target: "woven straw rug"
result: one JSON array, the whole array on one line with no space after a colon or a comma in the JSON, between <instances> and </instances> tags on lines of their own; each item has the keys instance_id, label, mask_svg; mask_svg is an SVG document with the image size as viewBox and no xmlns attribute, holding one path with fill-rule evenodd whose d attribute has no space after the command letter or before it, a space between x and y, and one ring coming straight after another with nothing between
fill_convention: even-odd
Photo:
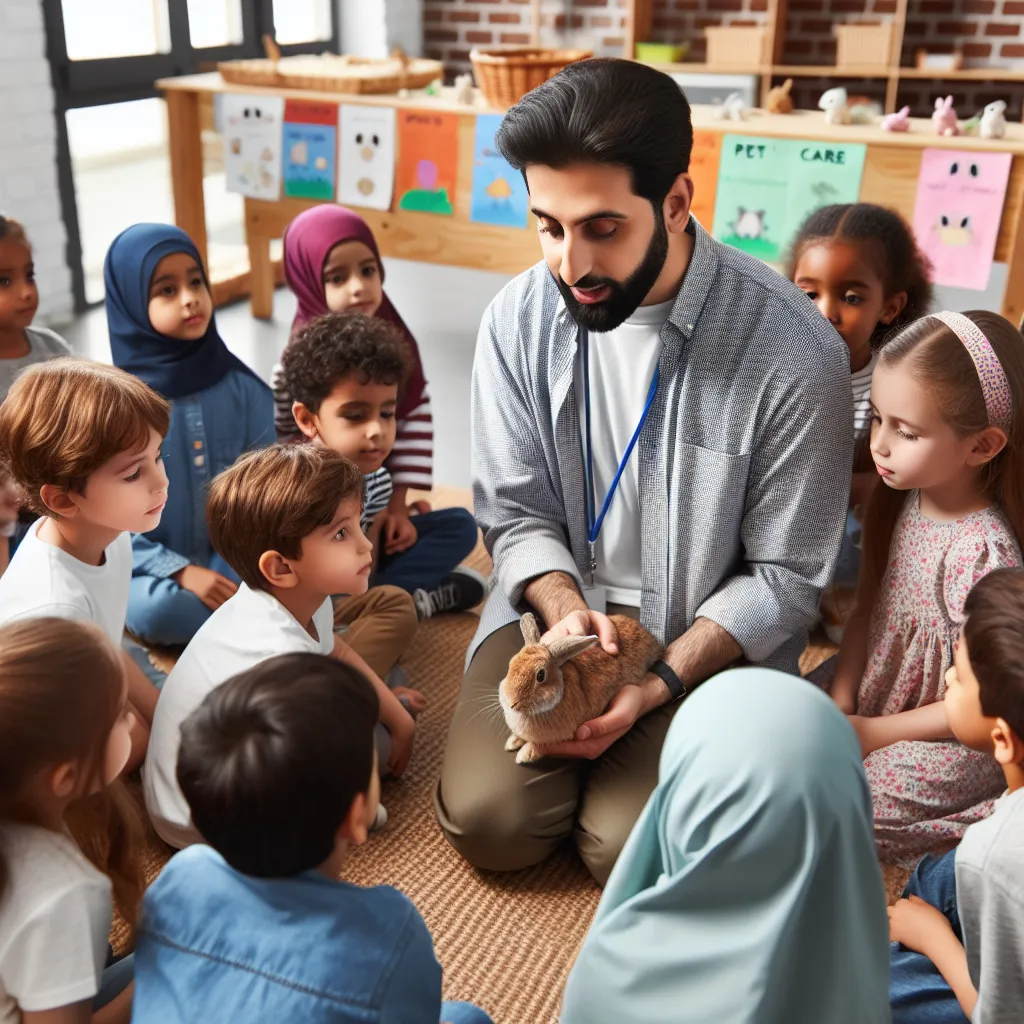
<instances>
[{"instance_id":1,"label":"woven straw rug","mask_svg":"<svg viewBox=\"0 0 1024 1024\"><path fill-rule=\"evenodd\" d=\"M433 799L449 724L457 699L465 650L476 627L476 615L442 616L423 624L402 663L413 686L423 691L430 704L419 719L413 756L404 778L383 783L382 798L389 812L389 826L351 854L343 877L360 885L390 884L405 892L421 911L434 938L436 954L444 969L444 998L473 1000L487 1010L498 1024L556 1024L562 989L598 902L599 891L569 845L544 864L515 875L484 874L470 867L446 843L434 816ZM149 881L156 877L171 852L152 832L141 854ZM438 489L433 495L435 507L469 504L466 492ZM821 643L809 648L801 667L806 674L835 650ZM886 867L886 882L891 901L901 891L907 873ZM467 563L486 573L490 566L482 544ZM123 946L128 930L117 921L112 938L116 949Z\"/></svg>"}]
</instances>

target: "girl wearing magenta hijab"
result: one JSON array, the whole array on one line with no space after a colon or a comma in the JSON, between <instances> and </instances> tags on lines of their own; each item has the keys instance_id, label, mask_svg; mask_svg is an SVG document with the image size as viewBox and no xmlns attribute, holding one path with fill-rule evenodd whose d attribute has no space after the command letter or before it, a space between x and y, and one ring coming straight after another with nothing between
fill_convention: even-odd
<instances>
[{"instance_id":1,"label":"girl wearing magenta hijab","mask_svg":"<svg viewBox=\"0 0 1024 1024\"><path fill-rule=\"evenodd\" d=\"M561 1024L890 1024L888 923L883 882L873 840L871 799L855 732L825 694L804 680L762 668L727 671L703 684L678 710L661 749L658 783L619 856L566 986Z\"/></svg>"},{"instance_id":2,"label":"girl wearing magenta hijab","mask_svg":"<svg viewBox=\"0 0 1024 1024\"><path fill-rule=\"evenodd\" d=\"M408 349L410 372L404 382L396 413L397 433L392 452L384 467L367 479L367 515L380 515L381 570L374 576L374 583L397 585L412 594L421 620L439 612L468 610L482 601L487 587L482 576L459 565L477 544L477 527L472 515L462 508L431 512L425 501L408 506L408 489L429 490L432 486L433 427L430 402L417 342L383 290L384 270L373 233L361 216L343 207L324 203L304 211L289 224L284 239L284 266L286 281L298 300L291 336L311 320L330 312L355 312L389 321L402 332ZM282 366L277 365L272 376L277 434L282 439L302 439L294 417ZM429 533L431 544L418 545Z\"/></svg>"},{"instance_id":3,"label":"girl wearing magenta hijab","mask_svg":"<svg viewBox=\"0 0 1024 1024\"><path fill-rule=\"evenodd\" d=\"M211 547L205 521L205 490L210 480L245 451L274 441L272 392L260 378L227 349L217 330L209 286L199 253L190 238L175 226L142 223L126 229L112 243L105 260L106 311L114 365L137 376L172 403L172 414L162 454L169 481L168 501L159 528L145 535L133 535L133 573L126 624L131 633L149 644L186 645L210 614L236 592L239 578Z\"/></svg>"}]
</instances>

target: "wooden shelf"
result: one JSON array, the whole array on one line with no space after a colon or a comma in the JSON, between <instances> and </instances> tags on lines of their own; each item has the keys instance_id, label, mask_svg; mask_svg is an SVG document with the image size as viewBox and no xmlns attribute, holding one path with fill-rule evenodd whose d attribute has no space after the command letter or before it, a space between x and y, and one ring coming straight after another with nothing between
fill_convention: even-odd
<instances>
[{"instance_id":1,"label":"wooden shelf","mask_svg":"<svg viewBox=\"0 0 1024 1024\"><path fill-rule=\"evenodd\" d=\"M691 62L663 63L643 62L658 70L671 74L677 73L692 74L762 75L771 73L771 67L767 65L741 65L731 66L709 65L705 63Z\"/></svg>"},{"instance_id":2,"label":"wooden shelf","mask_svg":"<svg viewBox=\"0 0 1024 1024\"><path fill-rule=\"evenodd\" d=\"M955 80L974 81L1016 81L1024 83L1024 72L1014 70L1006 68L965 68L957 70L941 71L934 69L922 69L907 67L900 67L897 72L899 77L903 79L933 79L937 81L951 81Z\"/></svg>"},{"instance_id":3,"label":"wooden shelf","mask_svg":"<svg viewBox=\"0 0 1024 1024\"><path fill-rule=\"evenodd\" d=\"M799 77L858 78L875 78L884 79L893 74L893 69L883 66L874 66L859 68L839 68L834 65L815 66L811 65L773 65L769 72L776 76Z\"/></svg>"}]
</instances>

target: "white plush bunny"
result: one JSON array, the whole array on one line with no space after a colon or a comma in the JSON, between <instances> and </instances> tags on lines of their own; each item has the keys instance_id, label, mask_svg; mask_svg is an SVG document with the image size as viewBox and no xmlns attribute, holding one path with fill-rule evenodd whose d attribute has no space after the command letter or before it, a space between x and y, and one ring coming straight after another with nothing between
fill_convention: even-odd
<instances>
[{"instance_id":1,"label":"white plush bunny","mask_svg":"<svg viewBox=\"0 0 1024 1024\"><path fill-rule=\"evenodd\" d=\"M980 121L979 134L982 138L995 139L1003 138L1006 132L1005 112L1007 104L1001 100L996 100L985 107Z\"/></svg>"}]
</instances>

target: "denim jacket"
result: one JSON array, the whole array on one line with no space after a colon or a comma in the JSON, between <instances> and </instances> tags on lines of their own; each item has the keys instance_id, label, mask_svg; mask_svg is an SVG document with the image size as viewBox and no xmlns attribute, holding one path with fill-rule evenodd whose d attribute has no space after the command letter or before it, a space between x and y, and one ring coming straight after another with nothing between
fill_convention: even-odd
<instances>
[{"instance_id":1,"label":"denim jacket","mask_svg":"<svg viewBox=\"0 0 1024 1024\"><path fill-rule=\"evenodd\" d=\"M136 948L132 1024L195 1024L199 1022L350 1024L436 1024L440 1017L442 975L425 922L408 898L389 886L359 887L309 871L290 878L260 879L236 872L212 848L196 844L175 855L146 894Z\"/></svg>"},{"instance_id":2,"label":"denim jacket","mask_svg":"<svg viewBox=\"0 0 1024 1024\"><path fill-rule=\"evenodd\" d=\"M169 428L162 451L169 482L168 501L158 527L146 534L133 534L133 575L167 578L191 563L208 567L214 554L207 532L205 514L206 488L213 477L234 463L243 452L273 442L275 435L273 421L273 395L269 388L250 375L234 369L211 388L173 401Z\"/></svg>"}]
</instances>

